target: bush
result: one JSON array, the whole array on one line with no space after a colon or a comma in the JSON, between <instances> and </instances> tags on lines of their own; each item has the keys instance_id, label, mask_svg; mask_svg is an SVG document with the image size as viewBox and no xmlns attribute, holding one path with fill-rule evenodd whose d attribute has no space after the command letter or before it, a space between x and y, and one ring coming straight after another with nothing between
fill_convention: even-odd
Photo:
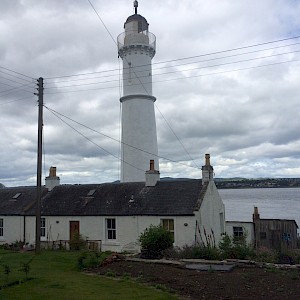
<instances>
[{"instance_id":1,"label":"bush","mask_svg":"<svg viewBox=\"0 0 300 300\"><path fill-rule=\"evenodd\" d=\"M219 244L219 248L221 251L221 257L224 259L249 259L255 256L253 247L249 244L247 244L246 239L247 235L246 235L239 237L231 237L226 234L225 234Z\"/></svg>"},{"instance_id":2,"label":"bush","mask_svg":"<svg viewBox=\"0 0 300 300\"><path fill-rule=\"evenodd\" d=\"M86 241L78 231L75 231L69 243L70 245L70 250L81 250L86 248L87 247L87 243Z\"/></svg>"},{"instance_id":3,"label":"bush","mask_svg":"<svg viewBox=\"0 0 300 300\"><path fill-rule=\"evenodd\" d=\"M139 238L139 242L141 246L142 250L142 255L140 255L144 258L158 258L162 257L162 251L172 247L173 245L173 238L171 233L163 228L162 226L154 226L152 225L144 231Z\"/></svg>"},{"instance_id":4,"label":"bush","mask_svg":"<svg viewBox=\"0 0 300 300\"><path fill-rule=\"evenodd\" d=\"M81 253L77 259L77 266L79 269L80 270L92 268L99 266L110 253L89 251L85 251Z\"/></svg>"}]
</instances>

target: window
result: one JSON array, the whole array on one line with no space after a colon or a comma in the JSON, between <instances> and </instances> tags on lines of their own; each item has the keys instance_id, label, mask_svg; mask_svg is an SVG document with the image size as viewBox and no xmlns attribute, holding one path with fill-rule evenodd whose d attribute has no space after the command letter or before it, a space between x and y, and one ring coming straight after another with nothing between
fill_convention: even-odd
<instances>
[{"instance_id":1,"label":"window","mask_svg":"<svg viewBox=\"0 0 300 300\"><path fill-rule=\"evenodd\" d=\"M283 233L282 239L284 239L282 240L289 242L287 241L291 241L291 234L289 233Z\"/></svg>"},{"instance_id":2,"label":"window","mask_svg":"<svg viewBox=\"0 0 300 300\"><path fill-rule=\"evenodd\" d=\"M171 233L173 240L174 243L174 219L162 219L161 222L161 224L163 228Z\"/></svg>"},{"instance_id":3,"label":"window","mask_svg":"<svg viewBox=\"0 0 300 300\"><path fill-rule=\"evenodd\" d=\"M3 220L1 217L0 222L0 237L3 237Z\"/></svg>"},{"instance_id":4,"label":"window","mask_svg":"<svg viewBox=\"0 0 300 300\"><path fill-rule=\"evenodd\" d=\"M242 237L244 234L243 227L233 227L233 236L236 237Z\"/></svg>"},{"instance_id":5,"label":"window","mask_svg":"<svg viewBox=\"0 0 300 300\"><path fill-rule=\"evenodd\" d=\"M45 237L46 235L46 222L45 218L41 218L41 230L40 234L41 232L41 237Z\"/></svg>"},{"instance_id":6,"label":"window","mask_svg":"<svg viewBox=\"0 0 300 300\"><path fill-rule=\"evenodd\" d=\"M116 238L116 220L113 218L108 218L110 219L106 219L106 236L108 240L115 240Z\"/></svg>"},{"instance_id":7,"label":"window","mask_svg":"<svg viewBox=\"0 0 300 300\"><path fill-rule=\"evenodd\" d=\"M266 232L260 232L260 239L266 239L267 237L267 236Z\"/></svg>"}]
</instances>

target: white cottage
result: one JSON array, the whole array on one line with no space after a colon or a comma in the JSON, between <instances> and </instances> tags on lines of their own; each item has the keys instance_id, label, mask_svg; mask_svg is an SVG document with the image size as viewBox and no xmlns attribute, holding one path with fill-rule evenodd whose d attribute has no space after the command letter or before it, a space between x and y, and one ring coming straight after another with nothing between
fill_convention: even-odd
<instances>
[{"instance_id":1,"label":"white cottage","mask_svg":"<svg viewBox=\"0 0 300 300\"><path fill-rule=\"evenodd\" d=\"M122 251L139 251L138 239L141 233L151 225L161 225L170 231L174 237L174 245L179 247L208 241L217 245L225 228L225 209L212 177L213 171L209 159L209 155L206 155L206 164L202 168L203 180L168 180L159 181L159 172L155 170L153 161L150 165L150 170L146 172L146 182L115 183L51 186L51 191L43 190L41 233L41 240L46 243L67 245L74 231L78 231L83 237L92 242L103 250ZM16 187L0 189L0 243L11 243L17 240L31 244L35 244L35 187Z\"/></svg>"}]
</instances>

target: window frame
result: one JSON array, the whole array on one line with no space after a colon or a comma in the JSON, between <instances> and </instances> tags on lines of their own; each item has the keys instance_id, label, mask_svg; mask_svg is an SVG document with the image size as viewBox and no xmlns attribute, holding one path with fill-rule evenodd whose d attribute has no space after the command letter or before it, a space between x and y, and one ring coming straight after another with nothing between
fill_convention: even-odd
<instances>
[{"instance_id":1,"label":"window frame","mask_svg":"<svg viewBox=\"0 0 300 300\"><path fill-rule=\"evenodd\" d=\"M106 235L106 239L110 241L115 241L117 236L116 222L116 218L106 218L105 221Z\"/></svg>"},{"instance_id":2,"label":"window frame","mask_svg":"<svg viewBox=\"0 0 300 300\"><path fill-rule=\"evenodd\" d=\"M162 227L166 230L171 233L173 241L174 244L175 238L175 224L174 219L170 218L165 218L161 219L161 223L160 221Z\"/></svg>"},{"instance_id":3,"label":"window frame","mask_svg":"<svg viewBox=\"0 0 300 300\"><path fill-rule=\"evenodd\" d=\"M0 218L0 238L3 238L4 236L4 219L2 218Z\"/></svg>"},{"instance_id":4,"label":"window frame","mask_svg":"<svg viewBox=\"0 0 300 300\"><path fill-rule=\"evenodd\" d=\"M45 217L41 217L40 222L41 220L40 227L40 236L41 238L45 238L46 236L46 219Z\"/></svg>"},{"instance_id":5,"label":"window frame","mask_svg":"<svg viewBox=\"0 0 300 300\"><path fill-rule=\"evenodd\" d=\"M244 236L244 228L241 226L233 226L233 237L236 238L240 238Z\"/></svg>"}]
</instances>

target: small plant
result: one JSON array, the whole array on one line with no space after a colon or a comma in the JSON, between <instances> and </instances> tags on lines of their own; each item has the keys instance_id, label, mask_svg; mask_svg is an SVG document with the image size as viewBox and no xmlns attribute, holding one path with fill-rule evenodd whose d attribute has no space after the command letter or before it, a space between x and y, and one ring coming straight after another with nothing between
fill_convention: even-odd
<instances>
[{"instance_id":1,"label":"small plant","mask_svg":"<svg viewBox=\"0 0 300 300\"><path fill-rule=\"evenodd\" d=\"M208 271L208 273L214 273L215 272L214 268L210 265Z\"/></svg>"},{"instance_id":2,"label":"small plant","mask_svg":"<svg viewBox=\"0 0 300 300\"><path fill-rule=\"evenodd\" d=\"M255 252L254 259L259 262L261 262L276 263L278 260L278 252L274 250L269 249L264 247L262 247L255 250Z\"/></svg>"},{"instance_id":3,"label":"small plant","mask_svg":"<svg viewBox=\"0 0 300 300\"><path fill-rule=\"evenodd\" d=\"M30 265L33 259L32 257L29 261L21 263L20 271L21 271L25 273L25 278L27 282L28 278L29 280L28 275L31 268L31 266Z\"/></svg>"},{"instance_id":4,"label":"small plant","mask_svg":"<svg viewBox=\"0 0 300 300\"><path fill-rule=\"evenodd\" d=\"M8 282L9 275L11 272L10 266L6 264L3 265L4 271L5 276L6 274L6 282Z\"/></svg>"},{"instance_id":5,"label":"small plant","mask_svg":"<svg viewBox=\"0 0 300 300\"><path fill-rule=\"evenodd\" d=\"M96 267L100 265L109 254L108 253L89 251L85 251L81 253L77 259L77 266L79 270L81 270Z\"/></svg>"},{"instance_id":6,"label":"small plant","mask_svg":"<svg viewBox=\"0 0 300 300\"><path fill-rule=\"evenodd\" d=\"M70 249L73 250L81 250L86 248L87 247L87 243L86 241L78 231L75 231L73 234L69 243L70 245Z\"/></svg>"},{"instance_id":7,"label":"small plant","mask_svg":"<svg viewBox=\"0 0 300 300\"><path fill-rule=\"evenodd\" d=\"M160 258L162 255L162 251L172 247L173 245L173 239L172 234L161 226L156 226L152 225L144 231L139 238L139 242L142 248L142 257L145 258Z\"/></svg>"},{"instance_id":8,"label":"small plant","mask_svg":"<svg viewBox=\"0 0 300 300\"><path fill-rule=\"evenodd\" d=\"M108 271L107 271L105 275L109 277L116 277L116 273L110 270Z\"/></svg>"},{"instance_id":9,"label":"small plant","mask_svg":"<svg viewBox=\"0 0 300 300\"><path fill-rule=\"evenodd\" d=\"M130 279L130 274L126 272L124 272L122 276L122 278L126 280Z\"/></svg>"},{"instance_id":10,"label":"small plant","mask_svg":"<svg viewBox=\"0 0 300 300\"><path fill-rule=\"evenodd\" d=\"M168 291L168 289L165 285L161 284L156 284L154 287L159 290L167 292L165 291Z\"/></svg>"}]
</instances>

